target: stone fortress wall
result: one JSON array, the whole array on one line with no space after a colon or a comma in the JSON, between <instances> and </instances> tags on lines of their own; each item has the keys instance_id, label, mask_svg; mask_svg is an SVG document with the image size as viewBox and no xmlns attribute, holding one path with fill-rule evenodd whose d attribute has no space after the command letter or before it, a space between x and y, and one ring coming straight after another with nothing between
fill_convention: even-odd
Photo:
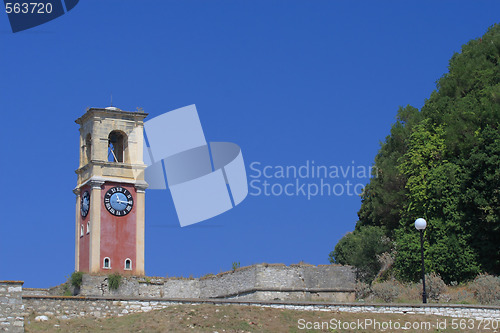
<instances>
[{"instance_id":1,"label":"stone fortress wall","mask_svg":"<svg viewBox=\"0 0 500 333\"><path fill-rule=\"evenodd\" d=\"M0 281L0 331L17 332L24 332L24 315L25 309L22 298L23 286L23 281Z\"/></svg>"},{"instance_id":2,"label":"stone fortress wall","mask_svg":"<svg viewBox=\"0 0 500 333\"><path fill-rule=\"evenodd\" d=\"M500 307L464 305L420 304L371 304L355 303L355 272L352 267L336 265L303 265L262 264L235 269L237 270L199 278L123 277L120 286L117 290L109 290L107 276L84 275L82 285L77 296L61 296L64 290L63 285L47 289L22 288L23 281L0 281L0 331L24 332L24 317L35 316L46 316L50 318L67 319L90 316L95 317L122 316L130 313L145 312L178 304L231 304L264 306L303 310L378 313L412 313L442 315L455 317L478 318L500 320Z\"/></svg>"},{"instance_id":3,"label":"stone fortress wall","mask_svg":"<svg viewBox=\"0 0 500 333\"><path fill-rule=\"evenodd\" d=\"M472 318L487 321L494 325L500 321L500 307L494 306L443 304L381 304L347 303L316 302L300 301L264 301L216 299L209 300L205 299L169 299L147 298L91 296L87 297L55 296L24 296L23 301L26 307L25 315L43 315L49 318L57 318L62 320L83 317L90 317L101 318L115 316L120 317L128 314L145 312L162 309L170 306L181 305L195 305L206 304L255 306L307 311L328 311L334 313L342 312L357 313L415 314L445 316L455 318Z\"/></svg>"},{"instance_id":4,"label":"stone fortress wall","mask_svg":"<svg viewBox=\"0 0 500 333\"><path fill-rule=\"evenodd\" d=\"M130 312L145 311L155 308L167 306L170 300L226 299L260 301L312 301L349 302L355 300L355 272L352 267L336 265L323 265L317 266L302 264L286 266L282 264L261 264L239 268L231 271L199 278L174 278L123 276L118 290L109 289L107 275L84 275L81 287L74 292L75 296L61 296L64 292L64 284L49 289L31 288L22 288L23 281L0 281L0 331L23 332L24 317L33 314L65 319L88 315L97 316L123 315Z\"/></svg>"},{"instance_id":5,"label":"stone fortress wall","mask_svg":"<svg viewBox=\"0 0 500 333\"><path fill-rule=\"evenodd\" d=\"M194 279L170 278L123 277L118 290L110 290L107 283L107 276L84 275L82 286L78 294L82 296L121 296L159 298L218 298L252 300L315 300L344 302L355 301L355 273L353 267L336 265L322 265L318 266L308 265L259 264L240 268L235 270Z\"/></svg>"}]
</instances>

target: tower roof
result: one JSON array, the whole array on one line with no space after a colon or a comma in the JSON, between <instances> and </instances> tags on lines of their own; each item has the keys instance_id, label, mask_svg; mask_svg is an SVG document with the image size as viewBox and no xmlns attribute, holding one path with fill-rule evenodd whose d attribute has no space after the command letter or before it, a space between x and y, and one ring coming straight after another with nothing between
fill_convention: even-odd
<instances>
[{"instance_id":1,"label":"tower roof","mask_svg":"<svg viewBox=\"0 0 500 333\"><path fill-rule=\"evenodd\" d=\"M85 114L78 118L75 122L80 125L87 121L88 119L93 117L112 118L117 118L133 120L137 121L138 120L143 120L148 114L143 112L129 111L125 111L120 109L116 107L111 106L104 108L88 108Z\"/></svg>"}]
</instances>

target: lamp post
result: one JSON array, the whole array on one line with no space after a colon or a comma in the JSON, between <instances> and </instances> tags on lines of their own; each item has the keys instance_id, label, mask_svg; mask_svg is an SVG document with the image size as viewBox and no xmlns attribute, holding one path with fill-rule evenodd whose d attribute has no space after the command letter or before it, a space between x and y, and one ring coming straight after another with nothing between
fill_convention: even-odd
<instances>
[{"instance_id":1,"label":"lamp post","mask_svg":"<svg viewBox=\"0 0 500 333\"><path fill-rule=\"evenodd\" d=\"M415 227L420 233L421 252L422 272L422 276L423 288L422 299L423 303L427 303L426 291L425 284L425 275L424 260L423 239L423 232L425 229L427 224L425 219L421 218L418 218L415 222Z\"/></svg>"}]
</instances>

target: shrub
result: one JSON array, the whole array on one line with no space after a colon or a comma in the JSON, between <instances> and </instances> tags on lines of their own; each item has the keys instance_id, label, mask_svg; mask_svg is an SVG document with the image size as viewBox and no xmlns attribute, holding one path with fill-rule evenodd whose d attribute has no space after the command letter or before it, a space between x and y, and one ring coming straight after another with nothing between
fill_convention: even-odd
<instances>
[{"instance_id":1,"label":"shrub","mask_svg":"<svg viewBox=\"0 0 500 333\"><path fill-rule=\"evenodd\" d=\"M466 286L457 286L459 287L455 287L451 294L451 302L458 304L473 304L478 303L476 299L474 299L474 294L472 291L468 290Z\"/></svg>"},{"instance_id":2,"label":"shrub","mask_svg":"<svg viewBox=\"0 0 500 333\"><path fill-rule=\"evenodd\" d=\"M108 285L110 290L116 290L119 288L121 281L121 275L117 273L113 273L115 274L108 275Z\"/></svg>"},{"instance_id":3,"label":"shrub","mask_svg":"<svg viewBox=\"0 0 500 333\"><path fill-rule=\"evenodd\" d=\"M440 296L447 291L447 287L443 280L441 279L440 275L434 272L425 275L426 285L426 292L429 298L436 301L439 301Z\"/></svg>"},{"instance_id":4,"label":"shrub","mask_svg":"<svg viewBox=\"0 0 500 333\"><path fill-rule=\"evenodd\" d=\"M355 286L356 299L363 299L370 295L371 291L370 287L368 284L361 281L358 281Z\"/></svg>"},{"instance_id":5,"label":"shrub","mask_svg":"<svg viewBox=\"0 0 500 333\"><path fill-rule=\"evenodd\" d=\"M385 252L376 256L377 260L380 264L381 266L379 271L377 274L375 279L380 282L388 280L392 278L393 278L393 271L392 267L394 263L395 251L390 251L392 252ZM390 240L386 240L386 242L390 242Z\"/></svg>"},{"instance_id":6,"label":"shrub","mask_svg":"<svg viewBox=\"0 0 500 333\"><path fill-rule=\"evenodd\" d=\"M474 294L475 298L482 304L500 304L500 279L491 275L483 274L479 274L470 285L470 289Z\"/></svg>"},{"instance_id":7,"label":"shrub","mask_svg":"<svg viewBox=\"0 0 500 333\"><path fill-rule=\"evenodd\" d=\"M73 296L73 293L68 283L66 283L63 285L62 294L64 296Z\"/></svg>"},{"instance_id":8,"label":"shrub","mask_svg":"<svg viewBox=\"0 0 500 333\"><path fill-rule=\"evenodd\" d=\"M420 283L403 283L405 284L401 284L401 289L397 299L398 302L407 303L416 303L414 302L420 303L422 300L422 284Z\"/></svg>"},{"instance_id":9,"label":"shrub","mask_svg":"<svg viewBox=\"0 0 500 333\"><path fill-rule=\"evenodd\" d=\"M233 262L232 265L232 270L234 271L238 268L240 268L240 262Z\"/></svg>"},{"instance_id":10,"label":"shrub","mask_svg":"<svg viewBox=\"0 0 500 333\"><path fill-rule=\"evenodd\" d=\"M83 278L83 272L73 272L70 279L71 283L71 285L77 288L80 288L82 284Z\"/></svg>"},{"instance_id":11,"label":"shrub","mask_svg":"<svg viewBox=\"0 0 500 333\"><path fill-rule=\"evenodd\" d=\"M391 280L387 281L378 283L374 283L371 288L375 297L379 298L388 303L392 301L399 296L401 287L400 283L395 280Z\"/></svg>"}]
</instances>

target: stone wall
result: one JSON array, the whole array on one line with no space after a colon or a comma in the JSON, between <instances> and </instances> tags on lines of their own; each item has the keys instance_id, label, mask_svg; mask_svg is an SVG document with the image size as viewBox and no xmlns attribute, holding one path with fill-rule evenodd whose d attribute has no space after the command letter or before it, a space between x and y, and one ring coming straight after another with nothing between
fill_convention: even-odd
<instances>
[{"instance_id":1,"label":"stone wall","mask_svg":"<svg viewBox=\"0 0 500 333\"><path fill-rule=\"evenodd\" d=\"M35 296L33 295L42 296L47 296L51 295L49 289L41 288L23 288L22 291L22 295L25 296Z\"/></svg>"},{"instance_id":2,"label":"stone wall","mask_svg":"<svg viewBox=\"0 0 500 333\"><path fill-rule=\"evenodd\" d=\"M24 316L23 318L24 307L22 299L22 289L23 281L0 281L0 331L13 332L24 332Z\"/></svg>"},{"instance_id":3,"label":"stone wall","mask_svg":"<svg viewBox=\"0 0 500 333\"><path fill-rule=\"evenodd\" d=\"M123 277L120 286L117 290L109 290L107 276L96 276L84 275L79 295L84 296L116 296L170 298L223 298L253 300L319 300L341 302L355 301L355 273L353 267L334 265L295 265L287 266L280 264L261 264L241 268L231 271L196 279L129 277Z\"/></svg>"},{"instance_id":4,"label":"stone wall","mask_svg":"<svg viewBox=\"0 0 500 333\"><path fill-rule=\"evenodd\" d=\"M15 332L24 332L24 317L46 316L63 320L80 317L94 317L98 318L116 316L121 316L131 313L147 312L152 310L165 308L169 306L183 304L195 305L202 304L257 306L309 311L328 311L333 312L411 314L436 315L459 318L472 318L482 320L500 321L500 306L494 306L437 304L377 304L294 301L289 300L281 301L257 300L267 298L271 296L255 296L268 293L274 297L279 294L286 299L294 291L279 291L277 287L272 291L258 291L254 293L254 300L245 300L243 294L232 299L208 298L189 298L178 299L174 298L107 296L55 296L47 295L48 290L29 289L23 296L22 281L0 281L0 331ZM164 280L157 278L149 281L144 290L155 294L162 291L165 285L170 285L169 289L186 295L199 292L199 286L210 279L177 280L173 279ZM246 273L253 272L257 283L259 274L268 274L271 270L259 270L258 266ZM130 288L136 283L142 289L146 284L131 280L124 288ZM314 271L296 269L292 272L297 274L307 272L314 275L310 278L315 281ZM223 274L224 279L215 281L222 281L229 278L230 274ZM38 290L46 295L33 295ZM153 290L150 286L157 286L157 291ZM273 281L264 279L265 284ZM217 284L213 290L217 290Z\"/></svg>"},{"instance_id":5,"label":"stone wall","mask_svg":"<svg viewBox=\"0 0 500 333\"><path fill-rule=\"evenodd\" d=\"M108 277L104 275L84 275L81 287L76 291L72 286L69 290L80 296L76 297L54 296L69 291L65 284L48 289L26 288L23 292L22 281L0 281L0 329L16 332L24 330L24 316L33 314L66 319L82 316L93 316L97 317L118 315L160 308L188 300L195 303L201 299L228 299L246 301L307 301L352 302L355 298L355 273L353 267L334 265L303 265L261 264L241 268L231 271L195 279L123 276L119 288L112 291L108 285Z\"/></svg>"},{"instance_id":6,"label":"stone wall","mask_svg":"<svg viewBox=\"0 0 500 333\"><path fill-rule=\"evenodd\" d=\"M496 306L425 304L374 304L346 303L342 304L334 303L289 301L285 302L271 301L250 301L219 299L206 300L200 299L168 299L112 297L75 297L53 296L24 296L23 301L26 307L26 315L45 315L50 318L67 319L82 317L100 317L121 316L132 313L147 312L153 310L165 308L172 305L187 304L191 305L206 304L256 306L308 311L328 311L334 313L342 312L361 313L419 314L426 315L436 315L459 318L469 318L500 321L500 307Z\"/></svg>"}]
</instances>

